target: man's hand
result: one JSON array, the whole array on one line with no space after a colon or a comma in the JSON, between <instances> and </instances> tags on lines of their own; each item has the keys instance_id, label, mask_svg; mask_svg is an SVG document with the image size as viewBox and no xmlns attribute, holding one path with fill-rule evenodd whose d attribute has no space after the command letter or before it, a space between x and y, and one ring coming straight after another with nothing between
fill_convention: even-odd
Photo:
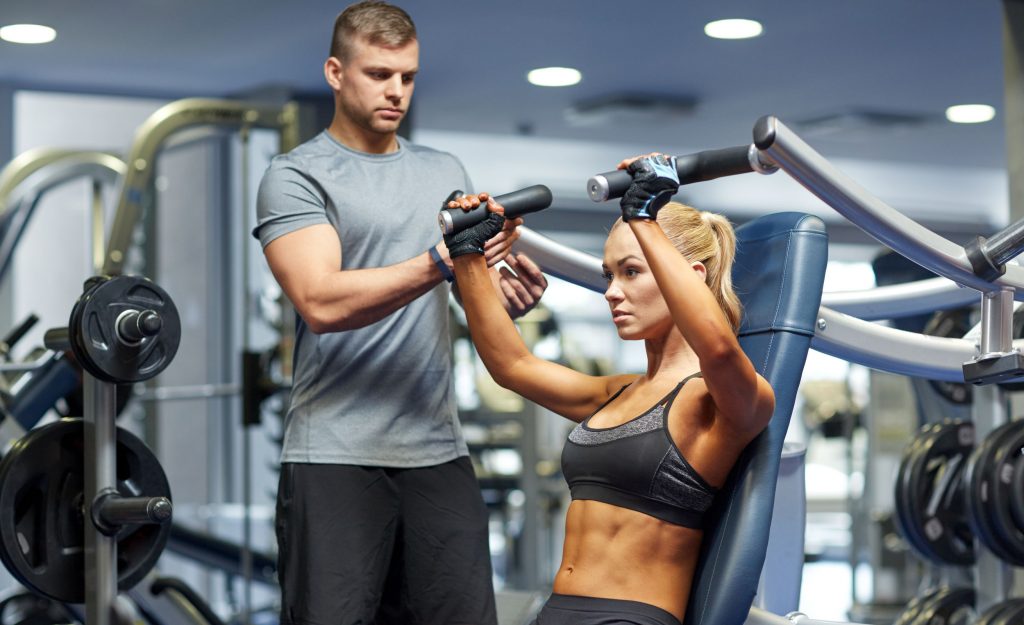
<instances>
[{"instance_id":1,"label":"man's hand","mask_svg":"<svg viewBox=\"0 0 1024 625\"><path fill-rule=\"evenodd\" d=\"M529 312L538 302L548 286L546 278L538 266L525 255L521 254L508 254L504 259L508 267L503 267L499 270L491 270L492 281L503 305L512 318L517 318Z\"/></svg>"},{"instance_id":2,"label":"man's hand","mask_svg":"<svg viewBox=\"0 0 1024 625\"><path fill-rule=\"evenodd\" d=\"M484 247L484 255L488 266L492 267L501 261L510 258L510 252L512 244L521 236L517 228L524 222L521 216L513 219L506 219L503 229L496 235L487 241Z\"/></svg>"}]
</instances>

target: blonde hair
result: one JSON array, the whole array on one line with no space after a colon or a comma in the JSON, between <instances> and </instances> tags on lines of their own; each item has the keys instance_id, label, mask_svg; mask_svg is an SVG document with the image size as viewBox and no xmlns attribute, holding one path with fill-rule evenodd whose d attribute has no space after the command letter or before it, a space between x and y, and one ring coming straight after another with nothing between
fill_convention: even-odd
<instances>
[{"instance_id":1,"label":"blonde hair","mask_svg":"<svg viewBox=\"0 0 1024 625\"><path fill-rule=\"evenodd\" d=\"M742 305L733 289L731 276L736 247L736 237L732 225L724 216L706 211L699 211L693 207L676 202L670 202L658 211L657 222L678 251L690 262L700 262L706 267L706 282L734 331L738 332L742 315ZM621 218L614 224L613 229L623 223Z\"/></svg>"},{"instance_id":2,"label":"blonde hair","mask_svg":"<svg viewBox=\"0 0 1024 625\"><path fill-rule=\"evenodd\" d=\"M396 48L401 47L417 38L416 28L411 18L405 11L398 7L379 0L364 0L348 7L338 15L335 22L329 55L348 62L352 49L352 41L362 37L371 44Z\"/></svg>"}]
</instances>

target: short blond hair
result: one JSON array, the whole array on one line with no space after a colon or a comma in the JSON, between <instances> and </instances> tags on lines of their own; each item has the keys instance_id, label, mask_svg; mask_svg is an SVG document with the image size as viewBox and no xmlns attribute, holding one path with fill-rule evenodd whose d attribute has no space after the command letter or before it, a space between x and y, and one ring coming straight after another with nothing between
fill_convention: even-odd
<instances>
[{"instance_id":1,"label":"short blond hair","mask_svg":"<svg viewBox=\"0 0 1024 625\"><path fill-rule=\"evenodd\" d=\"M371 44L389 47L402 47L417 38L416 28L411 18L403 9L379 0L364 0L348 7L336 17L330 50L330 55L344 61L349 60L352 50L352 42L363 37Z\"/></svg>"}]
</instances>

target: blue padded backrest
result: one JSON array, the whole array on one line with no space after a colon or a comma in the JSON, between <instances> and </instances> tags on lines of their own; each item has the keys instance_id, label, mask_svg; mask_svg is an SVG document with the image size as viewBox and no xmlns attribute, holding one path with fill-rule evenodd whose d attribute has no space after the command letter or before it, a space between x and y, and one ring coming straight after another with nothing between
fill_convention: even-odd
<instances>
[{"instance_id":1,"label":"blue padded backrest","mask_svg":"<svg viewBox=\"0 0 1024 625\"><path fill-rule=\"evenodd\" d=\"M737 228L737 255L733 273L734 286L744 306L744 318L740 331L740 343L757 370L772 386L777 404L770 425L743 452L709 513L699 561L685 619L685 625L740 625L745 621L755 595L766 552L781 452L820 304L828 247L824 224L818 217L791 212L766 215Z\"/></svg>"}]
</instances>

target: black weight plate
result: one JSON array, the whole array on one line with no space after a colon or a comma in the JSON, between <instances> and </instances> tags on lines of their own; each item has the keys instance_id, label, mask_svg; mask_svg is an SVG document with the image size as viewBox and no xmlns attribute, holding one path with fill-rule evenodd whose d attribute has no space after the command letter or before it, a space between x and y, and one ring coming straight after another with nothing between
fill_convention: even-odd
<instances>
[{"instance_id":1,"label":"black weight plate","mask_svg":"<svg viewBox=\"0 0 1024 625\"><path fill-rule=\"evenodd\" d=\"M84 473L83 429L81 420L65 419L34 429L16 443L0 462L0 558L14 576L27 587L55 600L81 604L85 599L84 531L93 529L90 521L87 525L82 512ZM169 485L157 459L139 439L125 430L117 427L117 491L124 496L170 497ZM157 561L167 541L170 524L124 525L117 534L119 588L128 589L141 580Z\"/></svg>"},{"instance_id":2,"label":"black weight plate","mask_svg":"<svg viewBox=\"0 0 1024 625\"><path fill-rule=\"evenodd\" d=\"M99 379L113 383L138 382L152 378L168 366L176 353L180 339L180 320L175 306L168 294L156 284L144 278L131 276L115 276L94 285L86 290L73 308L69 322L69 332L75 356L86 370ZM120 315L133 310L137 311L152 310L160 316L162 326L158 335L145 338L136 344L129 344L119 338L116 327Z\"/></svg>"},{"instance_id":3,"label":"black weight plate","mask_svg":"<svg viewBox=\"0 0 1024 625\"><path fill-rule=\"evenodd\" d=\"M915 553L921 554L928 548L922 544L923 540L915 534L910 522L912 515L906 503L909 498L909 478L910 474L909 467L916 454L920 453L923 441L927 436L931 426L925 425L904 449L896 476L894 487L894 507L896 526L900 533Z\"/></svg>"},{"instance_id":4,"label":"black weight plate","mask_svg":"<svg viewBox=\"0 0 1024 625\"><path fill-rule=\"evenodd\" d=\"M911 537L910 541L924 558L940 564L969 565L974 563L973 539L967 520L960 486L966 461L973 447L973 424L960 420L928 425L923 436L919 435L914 449L904 456L906 462L901 464L898 480L900 487L897 496L900 503L898 513L906 517L900 522Z\"/></svg>"},{"instance_id":5,"label":"black weight plate","mask_svg":"<svg viewBox=\"0 0 1024 625\"><path fill-rule=\"evenodd\" d=\"M1009 608L1005 603L998 603L990 606L980 614L978 618L972 625L993 625L993 622L1001 613Z\"/></svg>"},{"instance_id":6,"label":"black weight plate","mask_svg":"<svg viewBox=\"0 0 1024 625\"><path fill-rule=\"evenodd\" d=\"M1021 599L1012 599L994 604L984 611L972 625L1019 625L1020 621L1016 619L1024 603Z\"/></svg>"},{"instance_id":7,"label":"black weight plate","mask_svg":"<svg viewBox=\"0 0 1024 625\"><path fill-rule=\"evenodd\" d=\"M1021 625L1024 621L1024 599L1017 598L1005 602L1009 605L1005 611L999 613L997 620L991 625Z\"/></svg>"},{"instance_id":8,"label":"black weight plate","mask_svg":"<svg viewBox=\"0 0 1024 625\"><path fill-rule=\"evenodd\" d=\"M912 521L913 515L911 502L914 498L913 494L911 465L920 462L938 427L934 424L925 424L904 451L896 478L894 496L897 527L914 552L924 559L928 549L927 540Z\"/></svg>"},{"instance_id":9,"label":"black weight plate","mask_svg":"<svg viewBox=\"0 0 1024 625\"><path fill-rule=\"evenodd\" d=\"M1024 528L1024 455L1020 455L1013 461L1012 486L1010 492L1010 507L1013 518L1018 527Z\"/></svg>"},{"instance_id":10,"label":"black weight plate","mask_svg":"<svg viewBox=\"0 0 1024 625\"><path fill-rule=\"evenodd\" d=\"M948 589L944 592L937 593L929 600L924 603L918 616L912 621L912 625L968 625L973 618L974 614L975 593L973 589L965 588Z\"/></svg>"},{"instance_id":11,"label":"black weight plate","mask_svg":"<svg viewBox=\"0 0 1024 625\"><path fill-rule=\"evenodd\" d=\"M920 604L917 613L912 619L908 621L908 625L918 625L923 622L922 619L926 617L930 608L935 601L940 600L949 595L951 591L949 587L941 587L928 594Z\"/></svg>"},{"instance_id":12,"label":"black weight plate","mask_svg":"<svg viewBox=\"0 0 1024 625\"><path fill-rule=\"evenodd\" d=\"M923 593L912 598L898 616L893 625L911 625L920 613L922 609L935 594L943 591L943 588L932 588Z\"/></svg>"},{"instance_id":13,"label":"black weight plate","mask_svg":"<svg viewBox=\"0 0 1024 625\"><path fill-rule=\"evenodd\" d=\"M991 622L991 625L1021 625L1024 621L1024 600L1018 598L1009 600L1002 603L1003 607Z\"/></svg>"},{"instance_id":14,"label":"black weight plate","mask_svg":"<svg viewBox=\"0 0 1024 625\"><path fill-rule=\"evenodd\" d=\"M1003 460L1015 440L1019 440L1024 421L1016 421L1002 425L991 432L977 448L969 460L966 478L965 497L969 521L979 540L999 558L1016 566L1024 566L1024 532L1013 523L1011 510L1011 498L1008 492L1012 486L1012 462L1007 463Z\"/></svg>"},{"instance_id":15,"label":"black weight plate","mask_svg":"<svg viewBox=\"0 0 1024 625\"><path fill-rule=\"evenodd\" d=\"M995 449L993 457L994 465L990 474L991 480L991 495L988 513L991 523L1004 545L1013 554L1015 566L1024 566L1024 527L1016 522L1012 511L1013 489L1014 485L1013 476L1015 465L1024 449L1024 421L1015 421L1008 424L994 443Z\"/></svg>"},{"instance_id":16,"label":"black weight plate","mask_svg":"<svg viewBox=\"0 0 1024 625\"><path fill-rule=\"evenodd\" d=\"M914 521L917 511L921 508L920 495L917 491L922 485L914 479L915 473L913 468L925 463L928 452L940 429L939 424L924 424L904 458L898 482L901 486L898 496L898 516L901 517L900 524L905 536L915 553L923 559L931 560L929 542L920 523Z\"/></svg>"},{"instance_id":17,"label":"black weight plate","mask_svg":"<svg viewBox=\"0 0 1024 625\"><path fill-rule=\"evenodd\" d=\"M986 481L982 476L991 462L993 435L998 429L988 435L977 445L969 458L965 476L964 499L968 515L968 520L979 541L998 557L1005 560L1011 556L996 538L985 510L985 501L988 497L987 491L982 495L979 484Z\"/></svg>"}]
</instances>

